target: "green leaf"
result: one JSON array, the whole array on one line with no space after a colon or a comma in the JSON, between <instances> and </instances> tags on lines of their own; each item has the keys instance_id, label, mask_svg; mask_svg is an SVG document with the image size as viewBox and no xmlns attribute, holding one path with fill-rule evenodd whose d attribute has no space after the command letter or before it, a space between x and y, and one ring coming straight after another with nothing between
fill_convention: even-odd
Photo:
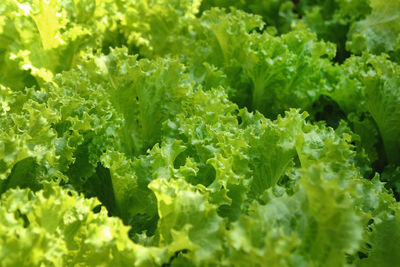
<instances>
[{"instance_id":1,"label":"green leaf","mask_svg":"<svg viewBox=\"0 0 400 267\"><path fill-rule=\"evenodd\" d=\"M167 245L170 250L175 251L188 250L191 261L198 265L215 263L220 255L222 251L223 220L217 214L217 207L207 202L207 194L203 193L201 187L197 188L180 179L167 181L166 179L157 179L150 183L149 188L155 193L157 198L159 219L158 230L160 245Z\"/></svg>"},{"instance_id":2,"label":"green leaf","mask_svg":"<svg viewBox=\"0 0 400 267\"><path fill-rule=\"evenodd\" d=\"M395 0L388 1L376 0L371 0L370 4L372 11L366 18L353 24L348 34L348 38L349 40L346 45L348 49L355 53L359 54L364 51L369 51L375 54L378 54L382 52L390 52L397 49L396 44L400 34L400 3Z\"/></svg>"},{"instance_id":3,"label":"green leaf","mask_svg":"<svg viewBox=\"0 0 400 267\"><path fill-rule=\"evenodd\" d=\"M7 191L1 198L0 218L1 222L0 229L1 236L0 243L2 250L0 254L1 263L8 266L15 265L21 266L44 265L89 265L106 266L111 264L120 265L134 264L138 266L154 266L159 265L166 260L163 249L143 247L132 242L128 237L128 227L124 226L118 218L111 218L107 216L105 209L101 209L98 214L91 211L100 204L96 199L86 199L71 191L64 190L54 185L46 185L44 190L34 193L29 190L16 189Z\"/></svg>"}]
</instances>

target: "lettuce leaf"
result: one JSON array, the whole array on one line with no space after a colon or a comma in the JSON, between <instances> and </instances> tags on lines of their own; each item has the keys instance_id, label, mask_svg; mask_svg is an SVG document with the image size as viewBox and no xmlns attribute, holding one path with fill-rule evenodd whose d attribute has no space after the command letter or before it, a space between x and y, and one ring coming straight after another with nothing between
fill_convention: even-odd
<instances>
[{"instance_id":1,"label":"lettuce leaf","mask_svg":"<svg viewBox=\"0 0 400 267\"><path fill-rule=\"evenodd\" d=\"M399 74L395 6L391 10L384 2L359 0L257 1L132 1L60 0L56 1L6 0L0 4L0 245L0 262L6 266L248 266L393 266L397 262L398 234L400 228L398 195L399 153ZM346 41L350 50L343 50Z\"/></svg>"},{"instance_id":2,"label":"lettuce leaf","mask_svg":"<svg viewBox=\"0 0 400 267\"><path fill-rule=\"evenodd\" d=\"M74 191L61 189L60 187L47 185L44 189L35 193L28 189L11 189L1 196L0 218L1 222L0 228L1 236L0 242L2 249L0 256L1 262L7 266L16 265L22 266L43 265L55 266L60 265L89 265L106 266L113 264L120 266L134 264L138 266L158 266L165 260L165 250L156 248L147 248L132 242L127 235L128 229L119 219L108 217L104 208L96 213L92 211L101 204L95 199L85 199Z\"/></svg>"}]
</instances>

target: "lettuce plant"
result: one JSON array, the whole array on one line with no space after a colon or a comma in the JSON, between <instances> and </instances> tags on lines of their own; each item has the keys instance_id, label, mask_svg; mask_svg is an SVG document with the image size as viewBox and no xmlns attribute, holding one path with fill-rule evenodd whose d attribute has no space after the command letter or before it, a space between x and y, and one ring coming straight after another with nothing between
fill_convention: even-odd
<instances>
[{"instance_id":1,"label":"lettuce plant","mask_svg":"<svg viewBox=\"0 0 400 267\"><path fill-rule=\"evenodd\" d=\"M397 266L400 261L400 50L399 6L396 1L367 0L268 0L263 1L153 0L54 0L3 0L0 7L0 266Z\"/></svg>"}]
</instances>

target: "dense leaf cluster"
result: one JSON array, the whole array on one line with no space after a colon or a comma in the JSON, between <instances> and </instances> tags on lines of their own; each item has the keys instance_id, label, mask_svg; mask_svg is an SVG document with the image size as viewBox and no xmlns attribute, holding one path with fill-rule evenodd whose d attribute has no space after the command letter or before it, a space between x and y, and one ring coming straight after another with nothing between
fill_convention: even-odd
<instances>
[{"instance_id":1,"label":"dense leaf cluster","mask_svg":"<svg viewBox=\"0 0 400 267\"><path fill-rule=\"evenodd\" d=\"M397 266L400 261L400 38L400 2L396 0L264 0L260 1L208 0L2 0L0 7L0 266Z\"/></svg>"}]
</instances>

